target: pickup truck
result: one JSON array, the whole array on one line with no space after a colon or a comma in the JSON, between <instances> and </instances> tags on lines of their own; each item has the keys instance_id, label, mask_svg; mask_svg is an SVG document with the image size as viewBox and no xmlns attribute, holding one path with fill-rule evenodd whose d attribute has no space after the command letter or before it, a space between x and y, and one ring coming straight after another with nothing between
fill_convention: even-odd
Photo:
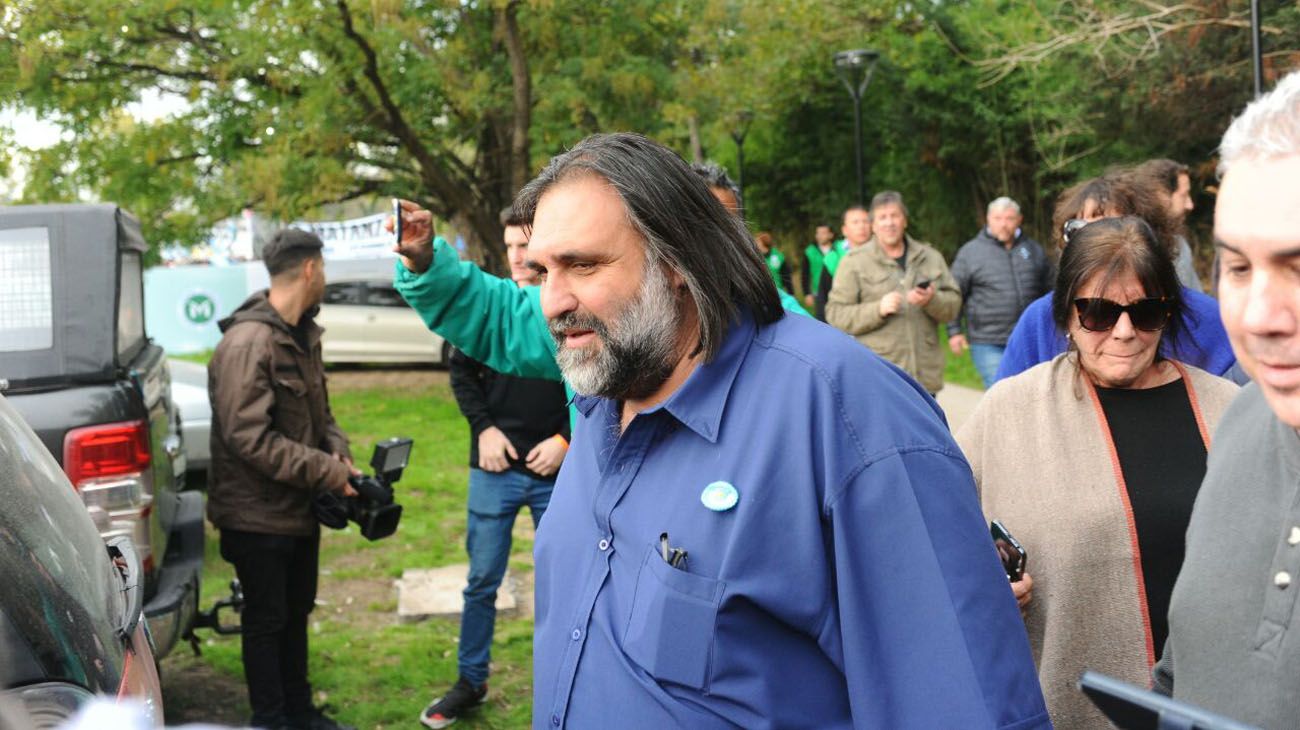
<instances>
[{"instance_id":1,"label":"pickup truck","mask_svg":"<svg viewBox=\"0 0 1300 730\"><path fill-rule=\"evenodd\" d=\"M170 392L170 375L164 350L146 335L142 263L147 246L136 218L113 204L78 205L0 206L0 357L0 390L61 466L105 541L129 536L144 568L144 613L159 657L165 655L195 624L203 557L203 500L200 492L183 490L186 467L179 417Z\"/></svg>"}]
</instances>

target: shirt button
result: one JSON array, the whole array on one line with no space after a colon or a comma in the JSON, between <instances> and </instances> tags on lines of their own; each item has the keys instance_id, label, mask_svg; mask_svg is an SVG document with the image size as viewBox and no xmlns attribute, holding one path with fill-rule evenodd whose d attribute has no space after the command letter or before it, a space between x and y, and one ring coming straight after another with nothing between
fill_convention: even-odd
<instances>
[{"instance_id":1,"label":"shirt button","mask_svg":"<svg viewBox=\"0 0 1300 730\"><path fill-rule=\"evenodd\" d=\"M1288 544L1292 546L1300 545L1300 526L1294 526L1290 528L1290 533L1287 539Z\"/></svg>"},{"instance_id":2,"label":"shirt button","mask_svg":"<svg viewBox=\"0 0 1300 730\"><path fill-rule=\"evenodd\" d=\"M603 551L607 550L610 546L610 541L607 539L601 539L598 544L599 550Z\"/></svg>"},{"instance_id":3,"label":"shirt button","mask_svg":"<svg viewBox=\"0 0 1300 730\"><path fill-rule=\"evenodd\" d=\"M1291 584L1292 578L1291 574L1286 571L1280 571L1275 574L1273 581L1276 586L1281 589L1285 589Z\"/></svg>"},{"instance_id":4,"label":"shirt button","mask_svg":"<svg viewBox=\"0 0 1300 730\"><path fill-rule=\"evenodd\" d=\"M572 632L571 636L574 641L580 640L581 636L581 630L576 628Z\"/></svg>"},{"instance_id":5,"label":"shirt button","mask_svg":"<svg viewBox=\"0 0 1300 730\"><path fill-rule=\"evenodd\" d=\"M555 727L560 727L560 717L557 715L552 715L550 719L551 719L551 725Z\"/></svg>"}]
</instances>

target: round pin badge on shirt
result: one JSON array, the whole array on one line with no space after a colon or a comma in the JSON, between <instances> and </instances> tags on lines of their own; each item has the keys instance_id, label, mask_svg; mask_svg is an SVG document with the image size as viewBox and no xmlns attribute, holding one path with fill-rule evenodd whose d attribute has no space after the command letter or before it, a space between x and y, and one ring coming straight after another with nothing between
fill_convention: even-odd
<instances>
[{"instance_id":1,"label":"round pin badge on shirt","mask_svg":"<svg viewBox=\"0 0 1300 730\"><path fill-rule=\"evenodd\" d=\"M739 496L738 490L730 483L723 481L716 481L706 486L701 495L701 501L705 507L716 512L723 512L734 508L738 502Z\"/></svg>"}]
</instances>

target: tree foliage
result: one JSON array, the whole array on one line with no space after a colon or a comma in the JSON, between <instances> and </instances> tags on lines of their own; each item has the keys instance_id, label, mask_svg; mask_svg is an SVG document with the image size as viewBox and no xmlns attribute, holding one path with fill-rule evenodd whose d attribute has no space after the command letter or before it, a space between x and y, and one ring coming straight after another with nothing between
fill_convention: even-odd
<instances>
[{"instance_id":1,"label":"tree foliage","mask_svg":"<svg viewBox=\"0 0 1300 730\"><path fill-rule=\"evenodd\" d=\"M1043 238L1053 199L1063 186L1112 164L1165 155L1193 163L1200 183L1211 183L1213 149L1226 123L1250 97L1249 41L1241 3L1207 0L1162 5L1152 0L958 0L917 4L892 0L620 0L135 0L16 0L0 11L0 100L56 120L67 132L60 144L28 154L25 200L112 199L140 214L153 242L198 240L208 224L248 205L277 218L304 216L331 202L397 196L420 200L474 243L499 241L498 212L548 158L592 132L634 130L735 168L736 150L731 134L743 109L755 114L745 145L747 212L755 226L774 231L787 248L801 248L816 221L832 222L855 195L851 100L832 70L832 54L844 48L873 47L882 57L862 107L867 188L900 190L910 203L913 232L950 251L978 228L987 201L1005 193L1022 201L1031 230ZM1265 13L1266 60L1274 77L1300 64L1300 8L1291 3ZM124 110L159 98L184 98L183 110L142 123ZM478 250L490 266L501 266L498 245Z\"/></svg>"}]
</instances>

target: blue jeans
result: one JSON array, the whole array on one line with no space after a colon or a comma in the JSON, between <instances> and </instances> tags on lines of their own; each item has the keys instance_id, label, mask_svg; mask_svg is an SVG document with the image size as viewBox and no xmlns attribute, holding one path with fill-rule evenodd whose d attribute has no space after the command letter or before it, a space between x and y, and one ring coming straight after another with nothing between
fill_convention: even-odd
<instances>
[{"instance_id":1,"label":"blue jeans","mask_svg":"<svg viewBox=\"0 0 1300 730\"><path fill-rule=\"evenodd\" d=\"M477 686L487 681L496 612L495 605L498 590L506 570L512 542L511 532L517 515L523 506L528 507L536 528L549 503L554 485L553 481L541 480L513 470L497 473L471 468L469 481L467 547L470 563L468 583L463 593L463 606L458 653L459 676Z\"/></svg>"},{"instance_id":2,"label":"blue jeans","mask_svg":"<svg viewBox=\"0 0 1300 730\"><path fill-rule=\"evenodd\" d=\"M999 345L971 343L970 348L971 355L974 365L982 380L985 388L990 387L996 379L996 375L1002 358L1006 349L1005 345Z\"/></svg>"}]
</instances>

